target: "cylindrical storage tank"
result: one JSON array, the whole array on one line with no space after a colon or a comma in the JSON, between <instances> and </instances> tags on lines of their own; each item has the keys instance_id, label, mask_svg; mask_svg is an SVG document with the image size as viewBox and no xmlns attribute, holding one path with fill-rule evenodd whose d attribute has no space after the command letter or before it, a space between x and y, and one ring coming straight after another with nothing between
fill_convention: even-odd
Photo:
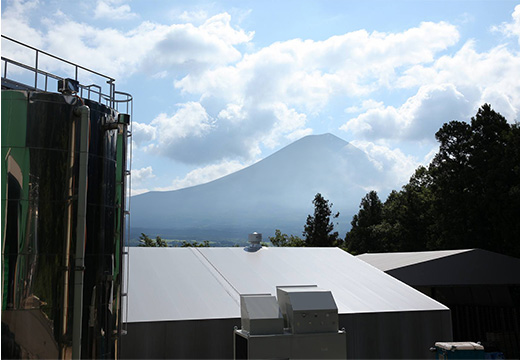
<instances>
[{"instance_id":1,"label":"cylindrical storage tank","mask_svg":"<svg viewBox=\"0 0 520 360\"><path fill-rule=\"evenodd\" d=\"M124 172L117 151L126 151L125 146L118 146L119 134L124 126L117 124L117 112L101 104L72 96L52 93L3 90L2 95L2 272L2 358L117 358L121 329L120 290L121 286L122 216L120 187Z\"/></svg>"}]
</instances>

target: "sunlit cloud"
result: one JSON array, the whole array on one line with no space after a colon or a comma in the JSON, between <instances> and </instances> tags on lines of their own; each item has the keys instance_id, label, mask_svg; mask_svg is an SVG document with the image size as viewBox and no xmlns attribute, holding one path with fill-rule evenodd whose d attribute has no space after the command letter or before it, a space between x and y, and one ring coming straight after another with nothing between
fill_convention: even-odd
<instances>
[{"instance_id":1,"label":"sunlit cloud","mask_svg":"<svg viewBox=\"0 0 520 360\"><path fill-rule=\"evenodd\" d=\"M247 165L236 161L225 161L220 163L198 168L187 173L185 177L181 178L177 178L173 180L170 186L153 188L156 191L170 191L193 186L209 182L217 179L242 169Z\"/></svg>"}]
</instances>

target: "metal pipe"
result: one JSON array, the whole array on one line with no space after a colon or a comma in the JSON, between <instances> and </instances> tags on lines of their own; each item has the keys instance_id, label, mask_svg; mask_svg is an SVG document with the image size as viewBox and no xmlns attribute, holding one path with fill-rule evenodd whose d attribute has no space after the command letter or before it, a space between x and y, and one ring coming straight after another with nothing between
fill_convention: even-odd
<instances>
[{"instance_id":1,"label":"metal pipe","mask_svg":"<svg viewBox=\"0 0 520 360\"><path fill-rule=\"evenodd\" d=\"M75 109L75 114L80 117L80 142L79 165L78 192L77 218L76 237L76 243L74 269L74 300L73 323L72 350L72 359L81 359L81 348L83 297L84 263L86 236L87 189L88 181L88 158L89 144L90 110L88 106L83 105Z\"/></svg>"},{"instance_id":2,"label":"metal pipe","mask_svg":"<svg viewBox=\"0 0 520 360\"><path fill-rule=\"evenodd\" d=\"M40 51L36 50L35 67L35 83L34 87L36 91L37 90L37 86L38 72L38 58L39 52Z\"/></svg>"}]
</instances>

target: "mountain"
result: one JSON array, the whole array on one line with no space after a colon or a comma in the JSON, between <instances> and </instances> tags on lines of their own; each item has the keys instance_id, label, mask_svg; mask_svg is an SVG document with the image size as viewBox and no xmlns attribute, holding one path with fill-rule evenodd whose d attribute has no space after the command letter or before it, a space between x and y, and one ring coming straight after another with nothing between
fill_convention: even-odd
<instances>
[{"instance_id":1,"label":"mountain","mask_svg":"<svg viewBox=\"0 0 520 360\"><path fill-rule=\"evenodd\" d=\"M161 192L150 192L131 197L132 237L137 237L141 231L151 235L158 234L165 238L208 240L232 240L247 239L247 234L255 231L263 233L265 241L277 228L286 233L301 236L307 215L312 213L314 209L312 202L316 193L320 193L333 204L333 212L340 211L339 225L336 230L343 236L349 227L353 214L357 213L360 200L381 174L369 159L366 153L345 141L331 134L307 136L287 146L268 157L246 168L208 183L178 190Z\"/></svg>"}]
</instances>

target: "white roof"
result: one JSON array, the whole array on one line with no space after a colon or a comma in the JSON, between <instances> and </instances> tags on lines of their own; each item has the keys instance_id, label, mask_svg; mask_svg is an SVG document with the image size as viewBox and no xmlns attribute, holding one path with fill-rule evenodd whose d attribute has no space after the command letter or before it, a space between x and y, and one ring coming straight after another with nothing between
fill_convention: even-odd
<instances>
[{"instance_id":1,"label":"white roof","mask_svg":"<svg viewBox=\"0 0 520 360\"><path fill-rule=\"evenodd\" d=\"M370 253L358 255L357 258L362 260L398 279L412 286L454 286L459 285L463 286L478 285L520 285L520 259L505 255L481 249L465 249L460 250L390 253Z\"/></svg>"},{"instance_id":2,"label":"white roof","mask_svg":"<svg viewBox=\"0 0 520 360\"><path fill-rule=\"evenodd\" d=\"M276 296L276 286L301 285L315 285L332 292L340 314L353 313L372 313L377 312L447 310L445 306L359 259L338 248L281 248L265 247L256 252L248 252L241 248L152 248L130 247L129 254L128 322L172 321L194 319L240 318L240 294L271 294Z\"/></svg>"},{"instance_id":3,"label":"white roof","mask_svg":"<svg viewBox=\"0 0 520 360\"><path fill-rule=\"evenodd\" d=\"M435 251L413 252L376 253L367 253L358 255L357 257L381 270L386 271L426 262L449 256L455 255L470 251L472 249L464 249L462 250L449 250Z\"/></svg>"}]
</instances>

